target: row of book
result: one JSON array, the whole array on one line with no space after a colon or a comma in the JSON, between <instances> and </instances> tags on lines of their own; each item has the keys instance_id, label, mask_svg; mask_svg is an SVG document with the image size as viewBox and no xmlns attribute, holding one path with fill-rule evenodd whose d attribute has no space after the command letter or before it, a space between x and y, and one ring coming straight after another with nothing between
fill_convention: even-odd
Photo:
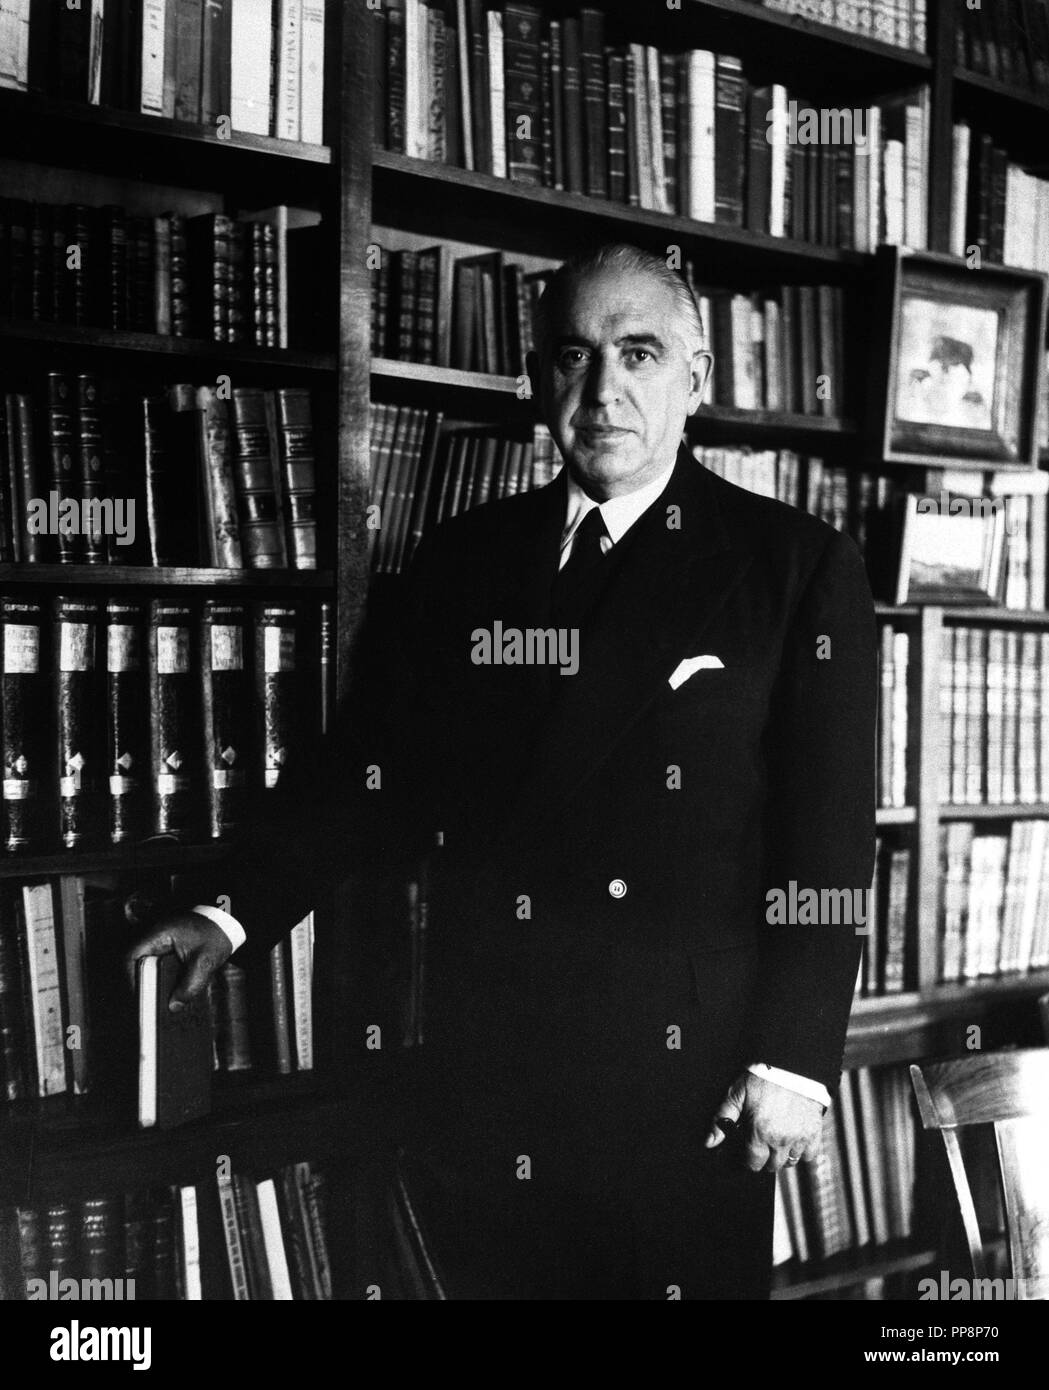
<instances>
[{"instance_id":1,"label":"row of book","mask_svg":"<svg viewBox=\"0 0 1049 1390\"><path fill-rule=\"evenodd\" d=\"M331 1300L332 1274L325 1174L312 1162L295 1162L266 1175L220 1169L214 1181L92 1196L73 1201L5 1209L0 1214L0 1300L108 1300L133 1302L159 1300Z\"/></svg>"},{"instance_id":2,"label":"row of book","mask_svg":"<svg viewBox=\"0 0 1049 1390\"><path fill-rule=\"evenodd\" d=\"M142 1052L134 1047L135 1021L121 953L132 943L120 898L99 879L72 874L5 887L0 895L0 1092L9 1103L62 1094L99 1095L116 1109L132 1113L134 1067ZM267 966L231 961L212 979L207 1002L213 1071L288 1074L313 1068L312 959L312 918L307 918L270 952ZM210 1095L205 1091L203 1109L210 1108Z\"/></svg>"},{"instance_id":3,"label":"row of book","mask_svg":"<svg viewBox=\"0 0 1049 1390\"><path fill-rule=\"evenodd\" d=\"M956 22L956 61L959 67L1005 82L1015 87L1044 91L1049 88L1049 8L1044 0L998 0L984 9L980 5L959 7Z\"/></svg>"},{"instance_id":4,"label":"row of book","mask_svg":"<svg viewBox=\"0 0 1049 1390\"><path fill-rule=\"evenodd\" d=\"M899 485L887 476L855 468L829 464L818 456L802 455L791 449L759 450L744 446L707 446L693 445L692 455L706 468L733 483L760 495L771 497L806 511L851 536L866 555L877 542L879 528L884 532L883 520L892 516L900 493Z\"/></svg>"},{"instance_id":5,"label":"row of book","mask_svg":"<svg viewBox=\"0 0 1049 1390\"><path fill-rule=\"evenodd\" d=\"M1034 804L1049 800L1049 632L953 625L943 629L940 669L940 801L946 804Z\"/></svg>"},{"instance_id":6,"label":"row of book","mask_svg":"<svg viewBox=\"0 0 1049 1390\"><path fill-rule=\"evenodd\" d=\"M145 391L89 373L48 372L45 386L34 391L10 391L0 396L0 560L98 564L207 565L222 568L317 568L315 436L310 394L306 389L235 386L227 376L216 386L176 385Z\"/></svg>"},{"instance_id":7,"label":"row of book","mask_svg":"<svg viewBox=\"0 0 1049 1390\"><path fill-rule=\"evenodd\" d=\"M927 13L925 0L755 0L766 8L837 28L843 31L860 34L885 43L922 52L926 50L927 32Z\"/></svg>"},{"instance_id":8,"label":"row of book","mask_svg":"<svg viewBox=\"0 0 1049 1390\"><path fill-rule=\"evenodd\" d=\"M957 122L952 129L952 195L950 245L953 254L965 257L973 244L980 248L981 256L990 262L1049 272L1049 180L1029 172L1008 157L1006 150L995 145L991 135L974 133L967 122Z\"/></svg>"},{"instance_id":9,"label":"row of book","mask_svg":"<svg viewBox=\"0 0 1049 1390\"><path fill-rule=\"evenodd\" d=\"M0 27L0 87L40 91L58 98L209 125L228 137L231 129L316 144L322 143L324 52L324 0L106 0L77 0L71 4L38 4L31 0L5 0Z\"/></svg>"},{"instance_id":10,"label":"row of book","mask_svg":"<svg viewBox=\"0 0 1049 1390\"><path fill-rule=\"evenodd\" d=\"M373 569L380 573L395 573L405 568L422 536L439 522L491 499L511 496L551 482L561 464L547 427L534 425L531 440L492 428L442 429L444 413L378 404L372 407L371 460L372 496L369 521Z\"/></svg>"},{"instance_id":11,"label":"row of book","mask_svg":"<svg viewBox=\"0 0 1049 1390\"><path fill-rule=\"evenodd\" d=\"M1049 822L1038 819L1016 819L1007 833L977 831L972 822L954 821L941 827L940 980L949 983L1049 967Z\"/></svg>"},{"instance_id":12,"label":"row of book","mask_svg":"<svg viewBox=\"0 0 1049 1390\"><path fill-rule=\"evenodd\" d=\"M52 204L17 198L0 199L0 314L27 320L271 347L288 346L288 266L297 271L315 255L317 224L288 228L285 206L228 215L221 213L139 215L119 205Z\"/></svg>"},{"instance_id":13,"label":"row of book","mask_svg":"<svg viewBox=\"0 0 1049 1390\"><path fill-rule=\"evenodd\" d=\"M533 322L537 303L553 271L525 272L519 264L506 261L501 251L454 258L450 246L440 245L422 249L383 250L372 280L372 355L504 375L518 375L525 371L525 355L534 348Z\"/></svg>"},{"instance_id":14,"label":"row of book","mask_svg":"<svg viewBox=\"0 0 1049 1390\"><path fill-rule=\"evenodd\" d=\"M749 85L738 57L700 49L676 54L638 43L607 45L603 11L585 6L575 15L548 17L538 6L509 0L500 7L464 0L452 7L423 0L399 0L375 13L379 59L375 98L376 128L381 142L394 151L510 179L769 234L870 251L882 240L922 248L927 242L928 89L888 99L879 107L846 112L821 110L780 84ZM854 121L864 126L862 143L855 139Z\"/></svg>"},{"instance_id":15,"label":"row of book","mask_svg":"<svg viewBox=\"0 0 1049 1390\"><path fill-rule=\"evenodd\" d=\"M301 765L313 750L330 708L331 632L327 605L317 613L294 603L205 600L200 607L179 598L142 601L118 597L96 601L57 595L48 604L31 599L0 599L3 781L2 845L8 852L37 853L60 847L71 850L109 843L133 845L150 833L188 841L226 839L236 829L251 802Z\"/></svg>"},{"instance_id":16,"label":"row of book","mask_svg":"<svg viewBox=\"0 0 1049 1390\"><path fill-rule=\"evenodd\" d=\"M912 984L913 964L910 933L908 929L911 898L911 851L909 846L879 835L876 840L875 862L865 921L860 929L864 942L863 956L857 978L857 993L866 998L901 993Z\"/></svg>"},{"instance_id":17,"label":"row of book","mask_svg":"<svg viewBox=\"0 0 1049 1390\"><path fill-rule=\"evenodd\" d=\"M815 1162L782 1169L778 1175L774 1227L774 1263L808 1262L909 1237L914 1223L917 1128L913 1117L910 1079L903 1068L860 1068L844 1072L837 1099L824 1115L821 1154Z\"/></svg>"},{"instance_id":18,"label":"row of book","mask_svg":"<svg viewBox=\"0 0 1049 1390\"><path fill-rule=\"evenodd\" d=\"M972 823L954 821L941 829L942 898L941 903L941 980L948 982L1041 969L1049 965L1049 859L1046 855L1049 824L1043 820L1017 820L1007 833L976 833Z\"/></svg>"}]
</instances>

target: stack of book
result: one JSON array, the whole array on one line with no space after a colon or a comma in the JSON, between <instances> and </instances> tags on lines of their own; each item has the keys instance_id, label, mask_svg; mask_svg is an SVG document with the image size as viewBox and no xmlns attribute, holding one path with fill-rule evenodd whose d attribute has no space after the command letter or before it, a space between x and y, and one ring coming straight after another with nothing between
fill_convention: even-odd
<instances>
[{"instance_id":1,"label":"stack of book","mask_svg":"<svg viewBox=\"0 0 1049 1390\"><path fill-rule=\"evenodd\" d=\"M0 1299L239 1300L329 1300L332 1296L332 1269L327 1228L325 1176L310 1162L295 1162L260 1178L242 1171L221 1173L214 1181L86 1197L77 1201L0 1211Z\"/></svg>"},{"instance_id":2,"label":"stack of book","mask_svg":"<svg viewBox=\"0 0 1049 1390\"><path fill-rule=\"evenodd\" d=\"M1044 0L999 0L986 8L966 6L958 11L957 26L956 62L961 67L1019 88L1044 92L1049 86L1049 8Z\"/></svg>"},{"instance_id":3,"label":"stack of book","mask_svg":"<svg viewBox=\"0 0 1049 1390\"><path fill-rule=\"evenodd\" d=\"M940 979L946 983L1049 967L1049 821L1014 820L1008 832L976 832L972 822L951 822L941 828Z\"/></svg>"},{"instance_id":4,"label":"stack of book","mask_svg":"<svg viewBox=\"0 0 1049 1390\"><path fill-rule=\"evenodd\" d=\"M380 404L373 406L370 527L373 544L373 568L380 573L397 573L407 565L422 535L441 521L487 501L543 486L554 478L561 464L546 426L535 425L530 439L483 427L442 431L443 413Z\"/></svg>"},{"instance_id":5,"label":"stack of book","mask_svg":"<svg viewBox=\"0 0 1049 1390\"><path fill-rule=\"evenodd\" d=\"M1049 272L1049 179L1030 173L1009 158L1005 149L995 145L991 134L975 134L967 122L957 122L953 128L953 153L950 246L953 255L968 256L970 246L979 247L981 258L989 262Z\"/></svg>"},{"instance_id":6,"label":"stack of book","mask_svg":"<svg viewBox=\"0 0 1049 1390\"><path fill-rule=\"evenodd\" d=\"M803 1263L910 1237L913 1225L917 1130L912 1110L910 1078L904 1068L858 1069L844 1072L838 1098L824 1116L821 1154L815 1163L785 1168L778 1174L774 1247L778 1264L794 1260Z\"/></svg>"},{"instance_id":7,"label":"stack of book","mask_svg":"<svg viewBox=\"0 0 1049 1390\"><path fill-rule=\"evenodd\" d=\"M80 876L72 874L5 887L0 896L0 1093L10 1102L63 1094L94 1094L130 1112L135 1055L127 1041L135 1036L132 1001L125 982L122 953L132 942L118 896ZM213 1064L216 1071L292 1072L313 1070L312 978L312 921L308 917L271 951L267 972L231 961L213 980L210 992Z\"/></svg>"},{"instance_id":8,"label":"stack of book","mask_svg":"<svg viewBox=\"0 0 1049 1390\"><path fill-rule=\"evenodd\" d=\"M57 98L208 125L223 139L235 130L317 144L322 142L324 54L324 0L137 0L79 0L70 4L35 4L28 0L5 0L0 28L0 86L41 92Z\"/></svg>"},{"instance_id":9,"label":"stack of book","mask_svg":"<svg viewBox=\"0 0 1049 1390\"><path fill-rule=\"evenodd\" d=\"M283 206L231 216L221 213L138 215L118 205L56 205L6 197L0 201L0 315L40 322L152 333L266 347L288 346L288 264L300 264L302 244L320 234L317 226L288 227L288 210Z\"/></svg>"},{"instance_id":10,"label":"stack of book","mask_svg":"<svg viewBox=\"0 0 1049 1390\"><path fill-rule=\"evenodd\" d=\"M861 34L885 43L924 53L927 39L927 13L925 0L810 0L755 0L767 8L831 26L849 32Z\"/></svg>"},{"instance_id":11,"label":"stack of book","mask_svg":"<svg viewBox=\"0 0 1049 1390\"><path fill-rule=\"evenodd\" d=\"M877 735L878 745L878 804L883 807L899 808L908 805L908 690L909 634L884 622L880 628L879 670L880 676L880 694Z\"/></svg>"},{"instance_id":12,"label":"stack of book","mask_svg":"<svg viewBox=\"0 0 1049 1390\"><path fill-rule=\"evenodd\" d=\"M423 0L397 0L375 11L379 78L375 90L376 131L389 150L532 184L779 236L868 251L882 241L927 246L928 89L924 87L869 108L833 112L834 130L822 128L831 115L780 84L750 85L736 56L704 50L669 52L638 43L606 45L604 13L584 6L574 15L545 15L539 6L511 1L490 8L480 0L462 0L453 8Z\"/></svg>"},{"instance_id":13,"label":"stack of book","mask_svg":"<svg viewBox=\"0 0 1049 1390\"><path fill-rule=\"evenodd\" d=\"M939 798L945 804L1035 804L1049 801L1049 632L953 625L943 628L939 711L941 740Z\"/></svg>"},{"instance_id":14,"label":"stack of book","mask_svg":"<svg viewBox=\"0 0 1049 1390\"><path fill-rule=\"evenodd\" d=\"M317 568L315 440L311 398L306 389L285 387L271 390L232 384L224 377L216 387L181 384L141 391L91 373L49 372L41 387L0 395L0 560L95 564L208 565L221 568Z\"/></svg>"},{"instance_id":15,"label":"stack of book","mask_svg":"<svg viewBox=\"0 0 1049 1390\"><path fill-rule=\"evenodd\" d=\"M879 835L876 842L875 865L864 927L864 951L856 983L857 993L866 998L902 993L913 985L914 944L910 929L911 877L912 854L909 845L894 843Z\"/></svg>"},{"instance_id":16,"label":"stack of book","mask_svg":"<svg viewBox=\"0 0 1049 1390\"><path fill-rule=\"evenodd\" d=\"M290 602L241 602L207 598L201 606L178 598L144 601L133 598L83 599L58 595L48 605L36 598L0 600L3 785L2 845L10 853L38 853L56 848L77 849L105 842L135 844L144 834L169 835L179 840L226 839L238 828L250 802L306 762L324 718L331 636L325 613L317 630L302 607Z\"/></svg>"}]
</instances>

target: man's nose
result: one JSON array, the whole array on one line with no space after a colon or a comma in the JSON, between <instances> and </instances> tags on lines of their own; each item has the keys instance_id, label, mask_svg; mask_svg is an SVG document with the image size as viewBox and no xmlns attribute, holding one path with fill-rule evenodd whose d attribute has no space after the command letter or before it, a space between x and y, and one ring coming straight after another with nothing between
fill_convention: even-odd
<instances>
[{"instance_id":1,"label":"man's nose","mask_svg":"<svg viewBox=\"0 0 1049 1390\"><path fill-rule=\"evenodd\" d=\"M621 369L617 359L603 354L595 354L590 366L586 381L587 395L595 404L606 405L618 400L622 394Z\"/></svg>"}]
</instances>

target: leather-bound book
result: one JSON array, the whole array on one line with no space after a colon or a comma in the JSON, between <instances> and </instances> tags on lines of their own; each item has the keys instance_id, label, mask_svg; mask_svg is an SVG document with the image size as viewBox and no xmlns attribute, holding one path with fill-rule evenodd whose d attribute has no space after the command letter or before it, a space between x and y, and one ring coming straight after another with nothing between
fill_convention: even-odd
<instances>
[{"instance_id":1,"label":"leather-bound book","mask_svg":"<svg viewBox=\"0 0 1049 1390\"><path fill-rule=\"evenodd\" d=\"M102 781L105 752L102 718L102 686L98 639L99 611L95 602L58 596L53 601L53 638L58 782L59 838L65 848L76 849L100 835L102 823Z\"/></svg>"},{"instance_id":2,"label":"leather-bound book","mask_svg":"<svg viewBox=\"0 0 1049 1390\"><path fill-rule=\"evenodd\" d=\"M49 750L47 669L42 657L42 605L35 600L4 599L0 601L0 622L3 628L2 674L0 678L0 695L3 754L3 844L7 851L23 851L41 846L44 808L49 766Z\"/></svg>"},{"instance_id":3,"label":"leather-bound book","mask_svg":"<svg viewBox=\"0 0 1049 1390\"><path fill-rule=\"evenodd\" d=\"M250 773L257 761L252 756L252 680L249 660L249 635L245 606L211 598L204 603L201 628L202 701L209 836L214 839L226 839L240 823L246 808Z\"/></svg>"},{"instance_id":4,"label":"leather-bound book","mask_svg":"<svg viewBox=\"0 0 1049 1390\"><path fill-rule=\"evenodd\" d=\"M201 994L174 1013L168 1005L181 971L181 964L174 954L140 959L138 978L140 1056L139 1065L139 1127L170 1128L207 1114L210 1110L212 1054L210 1014L206 995Z\"/></svg>"},{"instance_id":5,"label":"leather-bound book","mask_svg":"<svg viewBox=\"0 0 1049 1390\"><path fill-rule=\"evenodd\" d=\"M153 805L152 832L183 838L196 827L200 761L199 757L198 674L193 651L193 615L189 606L165 600L153 600L150 608L149 637L150 726Z\"/></svg>"},{"instance_id":6,"label":"leather-bound book","mask_svg":"<svg viewBox=\"0 0 1049 1390\"><path fill-rule=\"evenodd\" d=\"M106 607L106 746L110 840L117 844L132 842L144 833L149 819L150 753L149 697L146 642L146 610L142 601L108 600Z\"/></svg>"}]
</instances>

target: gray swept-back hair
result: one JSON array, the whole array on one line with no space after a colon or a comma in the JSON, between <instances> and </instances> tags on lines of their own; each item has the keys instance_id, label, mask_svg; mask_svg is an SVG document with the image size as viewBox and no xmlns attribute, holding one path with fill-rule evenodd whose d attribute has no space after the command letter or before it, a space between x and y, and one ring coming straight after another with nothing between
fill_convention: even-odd
<instances>
[{"instance_id":1,"label":"gray swept-back hair","mask_svg":"<svg viewBox=\"0 0 1049 1390\"><path fill-rule=\"evenodd\" d=\"M664 258L627 243L608 243L570 258L558 268L548 283L536 307L534 326L535 345L540 358L544 355L549 339L553 311L568 286L576 280L592 274L611 272L647 274L668 288L678 302L682 316L687 325L686 341L692 340L695 348L702 346L704 339L701 316L690 285L679 272L669 267Z\"/></svg>"}]
</instances>

